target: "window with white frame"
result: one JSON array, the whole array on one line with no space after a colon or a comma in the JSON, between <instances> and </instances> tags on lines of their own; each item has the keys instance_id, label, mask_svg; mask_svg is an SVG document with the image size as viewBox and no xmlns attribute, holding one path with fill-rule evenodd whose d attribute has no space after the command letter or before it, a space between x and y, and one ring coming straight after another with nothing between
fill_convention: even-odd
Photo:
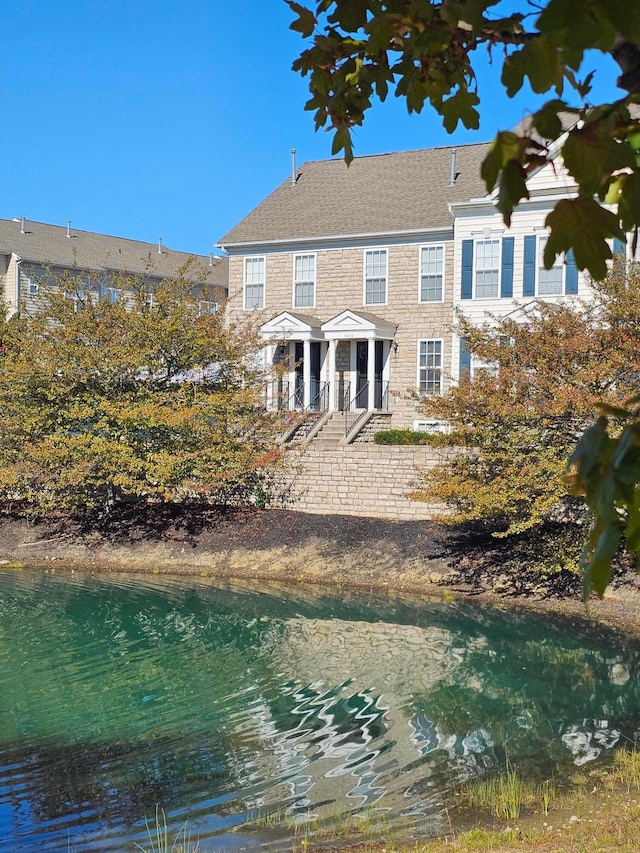
<instances>
[{"instance_id":1,"label":"window with white frame","mask_svg":"<svg viewBox=\"0 0 640 853\"><path fill-rule=\"evenodd\" d=\"M219 308L219 303L211 301L199 300L198 303L198 316L202 317L208 315L212 315L216 313Z\"/></svg>"},{"instance_id":2,"label":"window with white frame","mask_svg":"<svg viewBox=\"0 0 640 853\"><path fill-rule=\"evenodd\" d=\"M538 284L537 295L542 296L562 295L564 286L564 265L559 257L557 256L553 266L550 270L545 269L544 260L544 251L547 240L546 236L538 236Z\"/></svg>"},{"instance_id":3,"label":"window with white frame","mask_svg":"<svg viewBox=\"0 0 640 853\"><path fill-rule=\"evenodd\" d=\"M245 259L244 268L244 308L247 310L264 308L265 304L265 257L250 257Z\"/></svg>"},{"instance_id":4,"label":"window with white frame","mask_svg":"<svg viewBox=\"0 0 640 853\"><path fill-rule=\"evenodd\" d=\"M39 290L39 286L37 281L31 276L27 276L27 293L29 297L34 297L38 295Z\"/></svg>"},{"instance_id":5,"label":"window with white frame","mask_svg":"<svg viewBox=\"0 0 640 853\"><path fill-rule=\"evenodd\" d=\"M418 388L422 393L438 395L442 393L442 372L443 344L442 340L429 340L427 339L418 341Z\"/></svg>"},{"instance_id":6,"label":"window with white frame","mask_svg":"<svg viewBox=\"0 0 640 853\"><path fill-rule=\"evenodd\" d=\"M315 301L316 258L314 254L302 254L294 256L294 307L314 307Z\"/></svg>"},{"instance_id":7,"label":"window with white frame","mask_svg":"<svg viewBox=\"0 0 640 853\"><path fill-rule=\"evenodd\" d=\"M500 239L488 239L475 242L475 298L497 298L499 294L500 246Z\"/></svg>"},{"instance_id":8,"label":"window with white frame","mask_svg":"<svg viewBox=\"0 0 640 853\"><path fill-rule=\"evenodd\" d=\"M100 295L101 299L111 303L116 302L120 298L121 294L121 289L115 287L109 286L100 286Z\"/></svg>"},{"instance_id":9,"label":"window with white frame","mask_svg":"<svg viewBox=\"0 0 640 853\"><path fill-rule=\"evenodd\" d=\"M443 296L444 246L439 245L433 246L422 246L420 252L420 302L442 302Z\"/></svg>"},{"instance_id":10,"label":"window with white frame","mask_svg":"<svg viewBox=\"0 0 640 853\"><path fill-rule=\"evenodd\" d=\"M386 304L387 298L387 249L365 250L365 305L380 304Z\"/></svg>"}]
</instances>

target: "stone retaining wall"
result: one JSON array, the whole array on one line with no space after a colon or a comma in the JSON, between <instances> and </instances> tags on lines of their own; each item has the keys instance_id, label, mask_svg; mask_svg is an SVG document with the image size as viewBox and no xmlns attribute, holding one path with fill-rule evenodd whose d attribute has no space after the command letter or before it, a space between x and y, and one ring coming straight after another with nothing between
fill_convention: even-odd
<instances>
[{"instance_id":1,"label":"stone retaining wall","mask_svg":"<svg viewBox=\"0 0 640 853\"><path fill-rule=\"evenodd\" d=\"M441 458L441 452L425 446L391 446L367 444L327 448L309 446L301 449L287 448L288 473L283 477L281 506L300 511L319 514L342 514L375 517L397 520L429 520L443 508L413 500L407 495L419 485L419 470L432 466Z\"/></svg>"}]
</instances>

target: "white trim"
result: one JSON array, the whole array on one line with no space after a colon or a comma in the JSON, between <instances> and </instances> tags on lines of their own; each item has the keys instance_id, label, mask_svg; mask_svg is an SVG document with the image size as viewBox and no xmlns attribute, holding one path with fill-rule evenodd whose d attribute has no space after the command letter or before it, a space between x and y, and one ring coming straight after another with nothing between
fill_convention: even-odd
<instances>
[{"instance_id":1,"label":"white trim","mask_svg":"<svg viewBox=\"0 0 640 853\"><path fill-rule=\"evenodd\" d=\"M381 305L386 307L389 297L389 248L385 246L371 247L363 249L363 280L362 301L363 307L370 308ZM367 302L367 273L366 269L367 263L367 255L375 252L384 253L385 263L385 271L384 275L385 285L385 297L384 301L378 302Z\"/></svg>"},{"instance_id":2,"label":"white trim","mask_svg":"<svg viewBox=\"0 0 640 853\"><path fill-rule=\"evenodd\" d=\"M292 306L294 311L309 309L314 309L316 305L317 279L317 252L313 251L307 252L297 252L292 255ZM311 305L298 305L296 302L296 259L301 257L309 257L313 258L313 298Z\"/></svg>"},{"instance_id":3,"label":"white trim","mask_svg":"<svg viewBox=\"0 0 640 853\"><path fill-rule=\"evenodd\" d=\"M266 306L266 255L251 255L243 258L243 311L263 310ZM247 263L250 261L254 262L261 260L263 264L262 289L262 305L257 305L247 306ZM252 283L254 286L256 283Z\"/></svg>"},{"instance_id":4,"label":"white trim","mask_svg":"<svg viewBox=\"0 0 640 853\"><path fill-rule=\"evenodd\" d=\"M433 394L439 396L443 395L444 359L444 338L418 338L416 342L416 387L419 393L424 395ZM440 388L438 392L432 392L421 388L421 370L429 371L428 365L421 367L420 363L421 349L421 343L440 343L440 363L439 370ZM427 351L424 356L428 356ZM426 383L426 375L425 377L425 385Z\"/></svg>"},{"instance_id":5,"label":"white trim","mask_svg":"<svg viewBox=\"0 0 640 853\"><path fill-rule=\"evenodd\" d=\"M370 240L379 241L382 237L386 240L390 238L395 242L403 243L403 238L411 238L409 242L413 242L422 235L453 235L452 225L444 225L405 230L312 236L279 238L253 241L242 241L216 244L214 248L218 248L226 252L237 249L244 250L252 246L256 252L262 253L262 247L267 247L299 245L314 245L322 243L336 243L338 248L344 248L343 244L345 240L356 241L352 247L357 248L363 240Z\"/></svg>"},{"instance_id":6,"label":"white trim","mask_svg":"<svg viewBox=\"0 0 640 853\"><path fill-rule=\"evenodd\" d=\"M439 304L444 303L445 299L446 263L446 244L438 242L421 244L418 248L418 304ZM426 300L422 299L422 254L424 249L429 249L432 248L440 248L442 251L442 275L441 297L439 300Z\"/></svg>"},{"instance_id":7,"label":"white trim","mask_svg":"<svg viewBox=\"0 0 640 853\"><path fill-rule=\"evenodd\" d=\"M540 293L540 275L543 269L542 256L544 249L544 245L548 238L548 230L545 230L545 234L537 233L533 235L536 239L535 250L535 273L534 296L537 298L561 297L565 295L566 287L566 271L567 267L562 255L556 256L555 262L551 270L545 270L548 274L553 270L560 270L561 276L560 285L560 289L558 293Z\"/></svg>"},{"instance_id":8,"label":"white trim","mask_svg":"<svg viewBox=\"0 0 640 853\"><path fill-rule=\"evenodd\" d=\"M472 298L475 300L487 300L500 299L501 293L501 277L502 265L503 237L490 233L488 237L484 236L473 236L473 256L472 279ZM488 243L492 243L497 241L498 245L497 274L497 287L495 296L478 295L477 290L478 254L478 248L479 244Z\"/></svg>"}]
</instances>

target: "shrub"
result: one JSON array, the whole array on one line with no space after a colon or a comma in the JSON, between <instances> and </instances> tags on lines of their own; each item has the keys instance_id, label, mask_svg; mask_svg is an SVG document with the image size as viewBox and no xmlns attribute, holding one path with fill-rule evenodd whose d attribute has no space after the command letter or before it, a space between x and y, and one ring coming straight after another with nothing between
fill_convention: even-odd
<instances>
[{"instance_id":1,"label":"shrub","mask_svg":"<svg viewBox=\"0 0 640 853\"><path fill-rule=\"evenodd\" d=\"M433 437L431 433L420 431L414 431L410 429L390 429L377 432L373 435L375 444L393 445L417 445L429 443Z\"/></svg>"}]
</instances>

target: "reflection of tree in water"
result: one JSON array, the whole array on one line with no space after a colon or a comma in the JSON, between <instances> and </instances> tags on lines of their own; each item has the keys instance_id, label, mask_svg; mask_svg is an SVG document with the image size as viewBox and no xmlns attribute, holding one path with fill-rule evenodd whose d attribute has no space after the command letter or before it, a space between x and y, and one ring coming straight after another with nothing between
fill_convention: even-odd
<instances>
[{"instance_id":1,"label":"reflection of tree in water","mask_svg":"<svg viewBox=\"0 0 640 853\"><path fill-rule=\"evenodd\" d=\"M14 807L17 823L49 825L58 821L59 827L102 824L128 826L139 822L144 815L153 815L158 802L169 812L173 806L180 803L184 790L196 784L203 790L208 788L217 789L227 783L228 773L225 756L229 747L222 738L218 743L177 743L172 740L154 739L150 742L138 741L115 743L72 743L62 746L46 743L18 746L3 753L3 763L20 768L14 779L10 774L3 780L4 796ZM24 774L29 774L29 787L25 803Z\"/></svg>"},{"instance_id":2,"label":"reflection of tree in water","mask_svg":"<svg viewBox=\"0 0 640 853\"><path fill-rule=\"evenodd\" d=\"M0 753L2 761L0 800L12 803L15 823L42 833L50 822L73 826L83 821L130 825L154 813L157 802L170 811L173 805L188 802L193 790L229 793L240 786L229 756L242 749L234 735L223 734L235 694L249 693L268 675L259 650L274 643L279 631L277 619L263 619L259 607L238 608L233 600L214 607L194 590L122 589L114 585L53 583L38 575L30 585L20 576L2 587L0 601Z\"/></svg>"}]
</instances>

